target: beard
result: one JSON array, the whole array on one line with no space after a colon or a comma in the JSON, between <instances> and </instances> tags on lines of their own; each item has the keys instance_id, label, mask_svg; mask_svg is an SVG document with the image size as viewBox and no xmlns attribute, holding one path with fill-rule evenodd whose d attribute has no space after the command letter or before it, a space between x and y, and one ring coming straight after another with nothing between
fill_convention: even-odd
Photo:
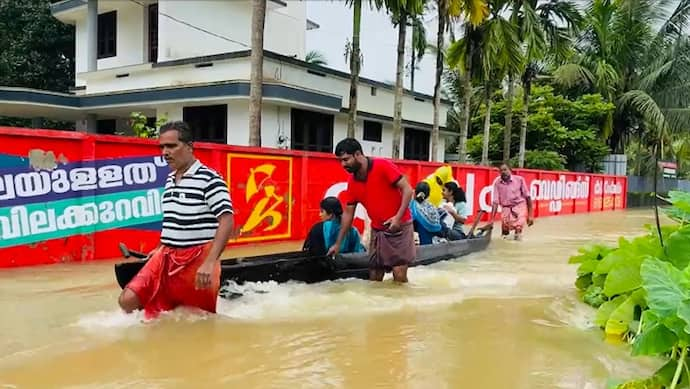
<instances>
[{"instance_id":1,"label":"beard","mask_svg":"<svg viewBox=\"0 0 690 389\"><path fill-rule=\"evenodd\" d=\"M360 170L361 166L362 166L361 163L357 162L355 162L350 166L346 166L344 167L346 171L353 174Z\"/></svg>"},{"instance_id":2,"label":"beard","mask_svg":"<svg viewBox=\"0 0 690 389\"><path fill-rule=\"evenodd\" d=\"M510 174L505 173L501 173L501 177L503 181L506 181L510 179Z\"/></svg>"}]
</instances>

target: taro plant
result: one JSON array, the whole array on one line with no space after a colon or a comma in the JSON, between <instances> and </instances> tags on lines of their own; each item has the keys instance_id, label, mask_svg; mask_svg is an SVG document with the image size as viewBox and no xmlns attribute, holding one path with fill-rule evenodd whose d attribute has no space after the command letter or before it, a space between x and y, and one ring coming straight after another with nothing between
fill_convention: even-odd
<instances>
[{"instance_id":1,"label":"taro plant","mask_svg":"<svg viewBox=\"0 0 690 389\"><path fill-rule=\"evenodd\" d=\"M632 355L660 355L668 360L652 377L619 384L617 388L671 388L690 387L690 367L688 363L688 348L690 344L690 227L690 193L673 191L666 200L672 205L663 210L676 224L661 227L661 238L656 227L648 227L649 233L630 240L621 237L617 248L597 245L581 249L579 254L570 258L569 263L580 263L575 284L584 302L596 308L595 324L603 329L608 339L622 339L632 343Z\"/></svg>"}]
</instances>

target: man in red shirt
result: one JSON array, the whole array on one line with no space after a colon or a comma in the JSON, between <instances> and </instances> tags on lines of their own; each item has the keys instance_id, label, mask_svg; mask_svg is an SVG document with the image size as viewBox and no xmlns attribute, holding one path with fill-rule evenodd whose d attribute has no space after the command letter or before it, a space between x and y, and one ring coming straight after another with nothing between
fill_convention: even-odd
<instances>
[{"instance_id":1,"label":"man in red shirt","mask_svg":"<svg viewBox=\"0 0 690 389\"><path fill-rule=\"evenodd\" d=\"M414 240L414 232L409 205L413 195L413 190L401 171L390 161L382 158L371 158L364 156L360 143L355 138L347 138L336 144L335 155L345 170L352 174L348 180L348 186L345 196L347 206L342 216L341 227L337 240L329 250L328 255L337 254L345 234L350 229L356 205L360 202L365 207L371 220L372 236L369 265L370 281L382 281L386 271L391 271L396 282L407 282L407 266L415 259L416 251Z\"/></svg>"}]
</instances>

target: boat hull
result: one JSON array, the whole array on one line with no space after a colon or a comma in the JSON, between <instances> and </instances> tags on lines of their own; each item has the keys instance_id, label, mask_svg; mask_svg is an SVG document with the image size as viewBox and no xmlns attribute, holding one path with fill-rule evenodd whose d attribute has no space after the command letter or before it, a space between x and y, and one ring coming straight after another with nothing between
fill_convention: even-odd
<instances>
[{"instance_id":1,"label":"boat hull","mask_svg":"<svg viewBox=\"0 0 690 389\"><path fill-rule=\"evenodd\" d=\"M347 278L368 279L369 275L368 265L369 257L367 253L358 253L342 254L333 258L325 256L311 256L302 251L290 252L243 258L221 260L221 282L233 281L239 284L247 282L261 282L272 281L280 283L291 281L310 283ZM468 239L437 244L417 246L416 260L409 267L429 265L438 262L460 257L486 249L491 241L491 234L489 230L485 235ZM116 280L123 289L145 264L145 261L119 263L115 265Z\"/></svg>"}]
</instances>

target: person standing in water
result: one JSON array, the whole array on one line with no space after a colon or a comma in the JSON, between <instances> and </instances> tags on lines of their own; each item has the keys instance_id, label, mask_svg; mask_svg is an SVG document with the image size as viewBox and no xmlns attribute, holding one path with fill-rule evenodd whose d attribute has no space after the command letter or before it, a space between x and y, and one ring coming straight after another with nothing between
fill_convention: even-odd
<instances>
[{"instance_id":1,"label":"person standing in water","mask_svg":"<svg viewBox=\"0 0 690 389\"><path fill-rule=\"evenodd\" d=\"M530 194L526 187L525 180L520 176L512 174L511 168L507 163L503 163L500 167L500 176L495 179L493 186L493 200L491 217L490 221L494 221L499 204L502 209L502 236L504 239L508 237L511 231L514 231L514 236L515 240L521 240L525 225L531 226L533 223L533 209Z\"/></svg>"},{"instance_id":2,"label":"person standing in water","mask_svg":"<svg viewBox=\"0 0 690 389\"><path fill-rule=\"evenodd\" d=\"M163 124L160 129L159 142L161 151L172 171L167 177L162 201L163 219L160 243L151 253L145 265L123 290L118 300L120 307L127 313L144 308L146 318L153 318L163 311L171 310L179 306L189 306L215 313L217 298L220 286L220 266L219 257L224 250L234 225L233 209L227 185L218 173L202 164L194 155L192 132L186 123L180 121Z\"/></svg>"},{"instance_id":3,"label":"person standing in water","mask_svg":"<svg viewBox=\"0 0 690 389\"><path fill-rule=\"evenodd\" d=\"M369 275L371 281L382 281L386 271L392 271L394 280L398 282L407 282L407 267L415 259L416 253L413 224L409 207L413 194L412 188L402 173L391 161L380 158L371 158L364 155L360 144L355 138L347 138L340 141L335 148L335 155L345 170L351 173L345 195L347 205L342 218L341 228L336 243L329 248L328 255L338 254L345 235L351 227L356 205L360 203L365 207L371 220L372 236L370 247Z\"/></svg>"}]
</instances>

